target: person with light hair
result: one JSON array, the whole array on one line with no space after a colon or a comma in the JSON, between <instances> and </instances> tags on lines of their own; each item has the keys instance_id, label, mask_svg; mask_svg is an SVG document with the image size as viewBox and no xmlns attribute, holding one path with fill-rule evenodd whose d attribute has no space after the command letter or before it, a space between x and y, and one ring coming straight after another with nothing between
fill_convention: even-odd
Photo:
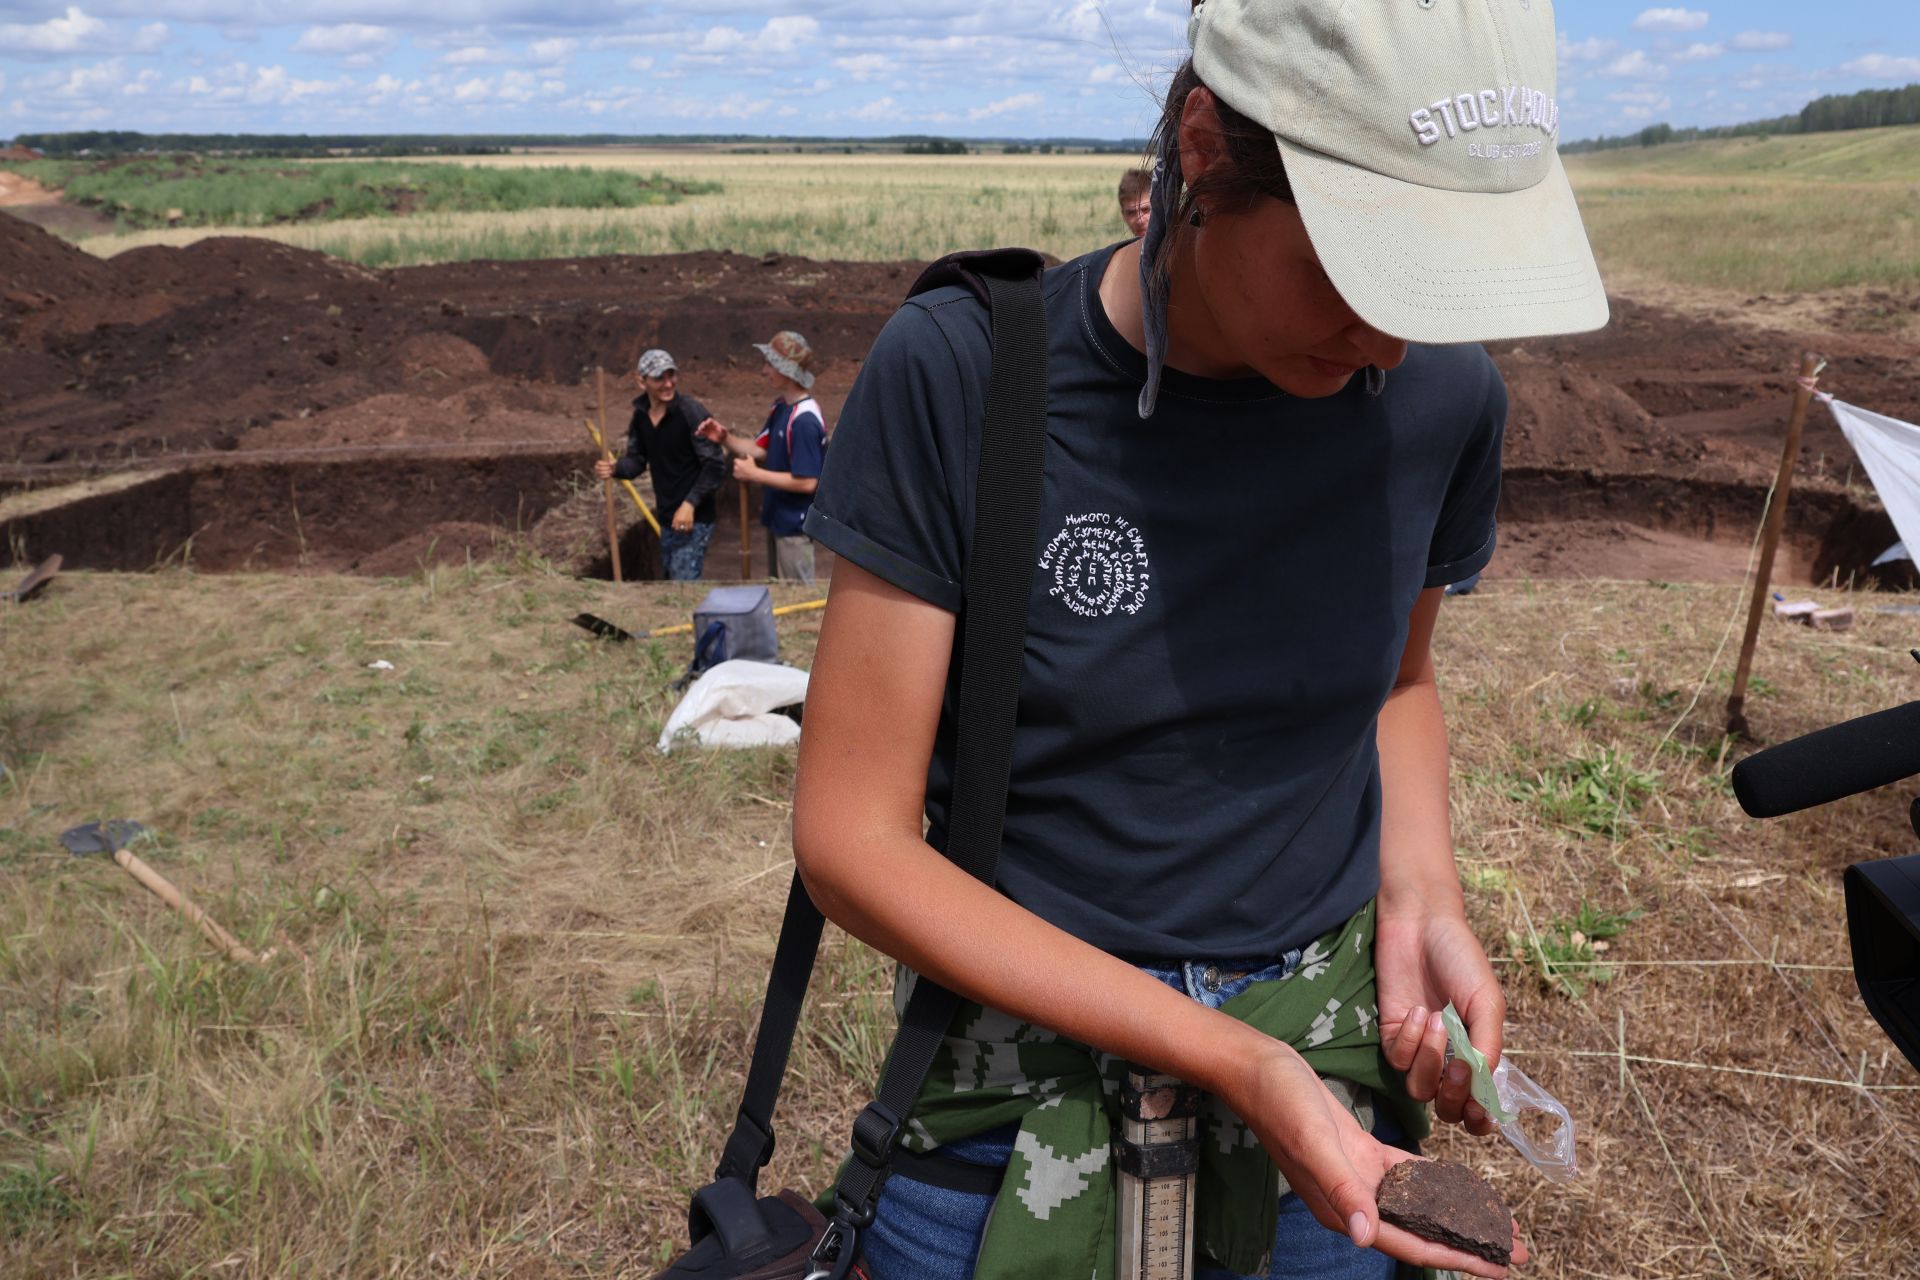
<instances>
[{"instance_id":1,"label":"person with light hair","mask_svg":"<svg viewBox=\"0 0 1920 1280\"><path fill-rule=\"evenodd\" d=\"M765 344L753 344L764 360L760 371L777 397L759 435L749 442L710 417L700 425L701 434L734 454L733 473L737 481L762 485L761 521L767 532L769 571L774 578L812 584L816 573L813 540L803 531L824 464L828 434L823 411L810 393L816 378L812 348L799 332L781 331Z\"/></svg>"}]
</instances>

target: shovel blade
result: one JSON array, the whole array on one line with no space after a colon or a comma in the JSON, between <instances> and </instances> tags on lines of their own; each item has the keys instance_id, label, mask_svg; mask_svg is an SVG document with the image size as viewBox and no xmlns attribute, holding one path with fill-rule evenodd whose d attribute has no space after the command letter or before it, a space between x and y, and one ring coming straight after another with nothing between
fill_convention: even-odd
<instances>
[{"instance_id":1,"label":"shovel blade","mask_svg":"<svg viewBox=\"0 0 1920 1280\"><path fill-rule=\"evenodd\" d=\"M584 612L575 616L572 620L575 625L583 628L602 638L623 642L633 641L638 638L632 633L602 618Z\"/></svg>"},{"instance_id":2,"label":"shovel blade","mask_svg":"<svg viewBox=\"0 0 1920 1280\"><path fill-rule=\"evenodd\" d=\"M148 832L140 822L129 820L112 820L86 824L69 829L61 834L60 842L74 857L94 854L114 854Z\"/></svg>"}]
</instances>

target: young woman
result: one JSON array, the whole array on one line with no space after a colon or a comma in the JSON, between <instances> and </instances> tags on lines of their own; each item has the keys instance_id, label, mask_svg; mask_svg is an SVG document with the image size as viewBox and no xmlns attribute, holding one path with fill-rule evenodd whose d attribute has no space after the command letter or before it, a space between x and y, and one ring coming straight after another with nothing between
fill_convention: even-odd
<instances>
[{"instance_id":1,"label":"young woman","mask_svg":"<svg viewBox=\"0 0 1920 1280\"><path fill-rule=\"evenodd\" d=\"M1205 0L1157 132L1153 219L1148 238L1065 264L1045 276L1050 393L1044 498L998 893L940 856L955 736L946 695L972 524L990 320L961 290L918 297L888 323L848 401L808 530L840 556L813 675L797 785L794 847L808 890L830 919L968 1000L917 1108L907 1145L1009 1170L996 1198L893 1178L860 1245L872 1280L1113 1275L1112 1170L1106 1151L1118 1062L1144 1063L1207 1091L1198 1237L1202 1276L1391 1276L1396 1260L1499 1277L1504 1270L1381 1222L1373 1199L1381 1177L1424 1132L1423 1103L1476 1135L1493 1131L1446 1051L1439 1010L1452 1003L1490 1060L1501 1050L1504 997L1465 915L1449 831L1447 743L1429 648L1444 587L1482 570L1492 553L1506 393L1477 341L1598 328L1607 306L1555 148L1555 34L1550 3L1414 0L1359 6L1300 0Z\"/></svg>"}]
</instances>

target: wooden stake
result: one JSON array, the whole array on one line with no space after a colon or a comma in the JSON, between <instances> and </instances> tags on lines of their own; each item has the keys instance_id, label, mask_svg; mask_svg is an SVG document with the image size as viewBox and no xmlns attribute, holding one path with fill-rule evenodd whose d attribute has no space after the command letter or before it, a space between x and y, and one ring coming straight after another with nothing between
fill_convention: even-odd
<instances>
[{"instance_id":1,"label":"wooden stake","mask_svg":"<svg viewBox=\"0 0 1920 1280\"><path fill-rule=\"evenodd\" d=\"M623 582L621 556L617 532L615 512L614 481L610 476L604 482L605 515L613 576L613 580L618 584ZM598 433L603 443L603 458L611 456L604 446L606 432L604 368L596 368Z\"/></svg>"},{"instance_id":2,"label":"wooden stake","mask_svg":"<svg viewBox=\"0 0 1920 1280\"><path fill-rule=\"evenodd\" d=\"M739 497L740 547L741 565L740 577L742 581L752 580L749 517L749 502L748 485L745 480L736 481Z\"/></svg>"},{"instance_id":3,"label":"wooden stake","mask_svg":"<svg viewBox=\"0 0 1920 1280\"><path fill-rule=\"evenodd\" d=\"M1727 706L1727 733L1750 739L1752 731L1744 715L1744 703L1778 546L1783 531L1793 475L1808 413L1814 396L1812 381L1826 364L1817 354L1804 353L1794 404L1772 502L1768 514L1746 630Z\"/></svg>"}]
</instances>

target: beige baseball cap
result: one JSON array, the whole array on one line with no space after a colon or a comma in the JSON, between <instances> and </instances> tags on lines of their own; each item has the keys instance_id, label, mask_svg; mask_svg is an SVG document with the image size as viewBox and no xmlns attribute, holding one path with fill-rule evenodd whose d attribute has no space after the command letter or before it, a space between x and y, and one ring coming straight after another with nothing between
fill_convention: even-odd
<instances>
[{"instance_id":1,"label":"beige baseball cap","mask_svg":"<svg viewBox=\"0 0 1920 1280\"><path fill-rule=\"evenodd\" d=\"M1557 147L1560 125L1555 14L1551 0L1201 0L1189 24L1195 71L1222 101L1274 132L1303 220L1324 268L1344 299L1370 325L1395 337L1426 343L1475 342L1590 331L1608 323L1608 302Z\"/></svg>"}]
</instances>

